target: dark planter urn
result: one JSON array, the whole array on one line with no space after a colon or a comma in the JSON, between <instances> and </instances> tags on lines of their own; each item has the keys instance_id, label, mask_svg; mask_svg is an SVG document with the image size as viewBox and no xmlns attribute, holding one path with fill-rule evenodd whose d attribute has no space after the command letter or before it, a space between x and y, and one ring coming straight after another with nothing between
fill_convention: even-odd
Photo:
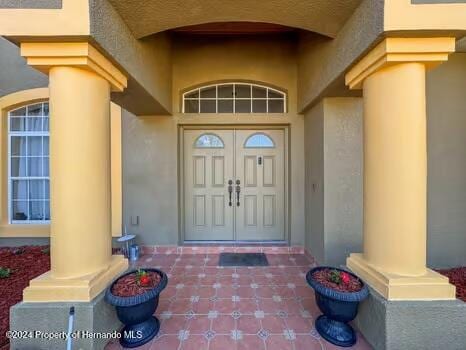
<instances>
[{"instance_id":1,"label":"dark planter urn","mask_svg":"<svg viewBox=\"0 0 466 350\"><path fill-rule=\"evenodd\" d=\"M111 291L114 285L118 279L132 273L134 273L138 270L133 270L122 275L110 285L106 291L105 298L108 303L115 306L118 318L124 325L121 334L120 343L123 347L132 348L142 346L151 340L158 334L160 327L160 322L154 315L158 305L160 292L166 287L168 280L167 276L163 271L152 268L144 268L145 271L150 271L158 273L161 277L159 284L153 288L142 294L129 297L121 297L113 295Z\"/></svg>"},{"instance_id":2,"label":"dark planter urn","mask_svg":"<svg viewBox=\"0 0 466 350\"><path fill-rule=\"evenodd\" d=\"M356 342L356 335L353 329L348 323L356 317L358 309L359 302L366 298L369 292L367 286L355 275L350 272L336 268L324 266L320 266L312 269L307 273L306 278L307 282L315 291L315 296L316 302L323 315L320 315L315 322L316 329L321 336L332 344L343 347L352 347ZM324 269L330 269L345 272L360 280L363 286L361 290L357 292L342 292L326 287L312 278L313 273Z\"/></svg>"}]
</instances>

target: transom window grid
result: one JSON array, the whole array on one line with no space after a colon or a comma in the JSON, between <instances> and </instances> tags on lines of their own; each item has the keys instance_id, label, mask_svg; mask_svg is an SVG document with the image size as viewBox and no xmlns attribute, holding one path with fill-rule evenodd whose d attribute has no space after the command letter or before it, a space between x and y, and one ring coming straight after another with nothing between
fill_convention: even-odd
<instances>
[{"instance_id":1,"label":"transom window grid","mask_svg":"<svg viewBox=\"0 0 466 350\"><path fill-rule=\"evenodd\" d=\"M31 224L38 223L45 224L50 222L50 202L49 153L49 105L46 101L25 106L8 112L8 196L9 222L13 224Z\"/></svg>"},{"instance_id":2,"label":"transom window grid","mask_svg":"<svg viewBox=\"0 0 466 350\"><path fill-rule=\"evenodd\" d=\"M183 113L256 113L269 114L286 113L286 94L278 90L263 85L240 83L223 83L199 87L183 94L183 104L182 109Z\"/></svg>"}]
</instances>

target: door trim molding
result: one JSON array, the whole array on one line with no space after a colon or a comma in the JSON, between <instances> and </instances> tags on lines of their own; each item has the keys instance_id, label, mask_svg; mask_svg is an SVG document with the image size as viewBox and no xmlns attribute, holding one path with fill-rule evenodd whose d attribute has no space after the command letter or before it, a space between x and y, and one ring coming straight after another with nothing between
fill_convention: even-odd
<instances>
[{"instance_id":1,"label":"door trim molding","mask_svg":"<svg viewBox=\"0 0 466 350\"><path fill-rule=\"evenodd\" d=\"M178 168L177 178L178 186L178 245L182 246L188 244L192 245L194 241L185 241L185 205L184 166L184 130L207 130L209 129L232 130L238 129L247 130L284 130L284 155L285 169L284 204L285 240L280 242L285 242L289 247L291 243L291 199L290 195L291 191L290 175L290 123L283 124L238 124L178 124L178 129L177 134L178 140L177 144L178 148L177 156ZM251 244L256 244L261 243L261 241L247 241ZM274 241L264 241L265 243ZM216 241L220 243L225 241Z\"/></svg>"}]
</instances>

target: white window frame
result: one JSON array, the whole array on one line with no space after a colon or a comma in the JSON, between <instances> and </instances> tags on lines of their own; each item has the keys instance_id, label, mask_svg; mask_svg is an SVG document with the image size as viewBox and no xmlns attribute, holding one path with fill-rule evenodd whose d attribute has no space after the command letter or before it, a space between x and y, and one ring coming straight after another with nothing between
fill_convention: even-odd
<instances>
[{"instance_id":1,"label":"white window frame","mask_svg":"<svg viewBox=\"0 0 466 350\"><path fill-rule=\"evenodd\" d=\"M8 182L8 218L10 224L22 224L26 225L31 224L43 224L45 225L50 224L50 220L13 220L13 201L12 195L13 191L12 184L14 180L48 180L50 185L50 147L49 150L49 176L23 176L11 177L11 164L12 158L11 149L11 141L14 136L49 136L49 148L50 146L50 131L11 131L11 118L28 118L30 117L27 112L25 116L11 116L11 113L23 108L27 108L34 105L41 104L43 109L45 104L49 101L43 101L41 102L37 102L26 104L12 110L8 111L7 117L8 121L7 123L8 147L8 172L7 176ZM50 191L49 193L49 197L38 200L34 200L35 201L49 202L49 213L50 211ZM32 201L28 198L26 201L28 202L28 219L29 217L29 202ZM49 123L50 121L50 112L49 114ZM43 214L45 215L45 210L43 210ZM46 118L43 114L41 117ZM27 155L25 159L29 158ZM44 192L45 194L45 187Z\"/></svg>"},{"instance_id":2,"label":"white window frame","mask_svg":"<svg viewBox=\"0 0 466 350\"><path fill-rule=\"evenodd\" d=\"M189 112L189 114L218 114L218 100L233 100L233 112L225 112L225 114L267 114L278 115L287 113L287 94L284 92L268 86L251 83L236 81L232 82L229 82L214 84L200 86L197 88L184 92L182 96L182 113L185 113L185 101L198 101L198 113L193 113ZM216 108L215 113L202 113L200 108L201 106L201 100L215 100L215 104ZM233 85L233 98L218 98L218 87L226 85ZM251 112L235 112L235 100L250 100L251 104L250 108ZM250 98L237 98L235 93L236 91L236 85L246 85L250 87ZM269 112L268 108L270 100L283 100L283 112ZM253 100L266 100L266 112L253 112ZM201 90L215 86L216 93L216 97L201 97ZM257 98L252 96L253 87L256 87L266 89L266 97ZM269 91L282 95L282 97L276 98L267 96ZM186 96L195 92L197 91L199 98L187 98Z\"/></svg>"}]
</instances>

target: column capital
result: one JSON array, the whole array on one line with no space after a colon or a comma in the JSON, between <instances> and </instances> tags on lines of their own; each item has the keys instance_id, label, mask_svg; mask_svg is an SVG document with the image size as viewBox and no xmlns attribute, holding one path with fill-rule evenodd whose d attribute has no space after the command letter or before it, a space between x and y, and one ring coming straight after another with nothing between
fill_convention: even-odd
<instances>
[{"instance_id":1,"label":"column capital","mask_svg":"<svg viewBox=\"0 0 466 350\"><path fill-rule=\"evenodd\" d=\"M363 81L371 74L385 67L396 64L414 62L424 63L429 68L433 67L448 59L449 54L455 51L455 37L414 38L398 38L390 37L386 38L355 64L345 76L345 83L351 89L362 89Z\"/></svg>"},{"instance_id":2,"label":"column capital","mask_svg":"<svg viewBox=\"0 0 466 350\"><path fill-rule=\"evenodd\" d=\"M26 58L27 64L47 74L50 68L58 66L66 66L79 68L91 71L97 74L109 82L113 91L122 92L127 86L127 77L109 60L100 53L97 49L87 42L25 42L20 45L21 51L21 56Z\"/></svg>"}]
</instances>

